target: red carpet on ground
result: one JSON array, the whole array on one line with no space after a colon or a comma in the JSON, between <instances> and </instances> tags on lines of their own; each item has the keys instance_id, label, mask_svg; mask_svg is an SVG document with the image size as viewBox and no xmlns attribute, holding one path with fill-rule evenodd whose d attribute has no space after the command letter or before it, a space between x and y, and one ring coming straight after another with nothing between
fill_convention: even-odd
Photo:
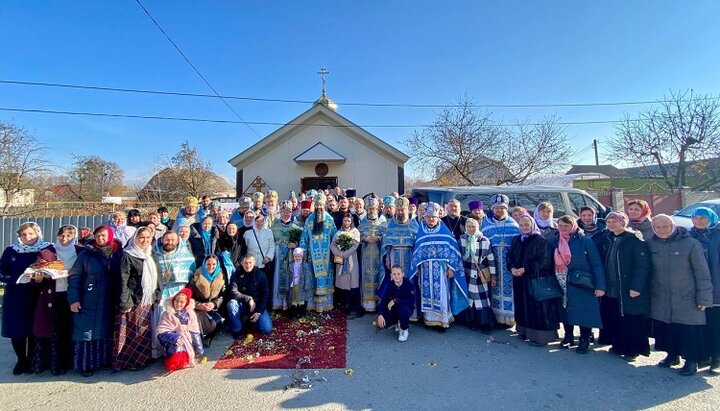
<instances>
[{"instance_id":1,"label":"red carpet on ground","mask_svg":"<svg viewBox=\"0 0 720 411\"><path fill-rule=\"evenodd\" d=\"M313 369L346 368L347 321L345 313L334 310L328 313L310 313L301 319L292 321L283 315L273 315L273 330L270 335L263 335L257 331L250 333L246 338L235 341L220 360L214 365L213 369L292 369L296 368Z\"/></svg>"}]
</instances>

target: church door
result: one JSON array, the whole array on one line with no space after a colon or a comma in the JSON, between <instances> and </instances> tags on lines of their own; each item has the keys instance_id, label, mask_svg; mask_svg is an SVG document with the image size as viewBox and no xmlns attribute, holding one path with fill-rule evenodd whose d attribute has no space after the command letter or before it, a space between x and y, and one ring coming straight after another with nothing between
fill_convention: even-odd
<instances>
[{"instance_id":1,"label":"church door","mask_svg":"<svg viewBox=\"0 0 720 411\"><path fill-rule=\"evenodd\" d=\"M324 190L328 188L335 188L338 184L338 177L307 177L305 178L301 178L301 188L303 192L313 189L318 190Z\"/></svg>"}]
</instances>

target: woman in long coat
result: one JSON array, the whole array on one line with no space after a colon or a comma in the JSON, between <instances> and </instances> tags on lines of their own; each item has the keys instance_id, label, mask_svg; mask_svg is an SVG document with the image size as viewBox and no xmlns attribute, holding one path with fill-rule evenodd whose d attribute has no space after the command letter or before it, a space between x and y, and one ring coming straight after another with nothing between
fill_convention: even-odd
<instances>
[{"instance_id":1,"label":"woman in long coat","mask_svg":"<svg viewBox=\"0 0 720 411\"><path fill-rule=\"evenodd\" d=\"M489 239L483 235L479 228L479 223L476 219L468 218L465 224L465 231L460 237L460 248L468 290L468 302L469 306L465 311L465 320L471 329L481 329L488 334L496 324L491 301L491 287L497 280L496 267L494 257ZM489 273L488 277L483 277L483 272Z\"/></svg>"},{"instance_id":2,"label":"woman in long coat","mask_svg":"<svg viewBox=\"0 0 720 411\"><path fill-rule=\"evenodd\" d=\"M720 226L717 214L711 209L704 207L699 207L693 211L691 216L694 226L690 231L690 235L701 243L709 267L713 289L713 305L705 310L707 324L706 328L707 348L710 359L710 365L709 374L714 375L720 375Z\"/></svg>"},{"instance_id":3,"label":"woman in long coat","mask_svg":"<svg viewBox=\"0 0 720 411\"><path fill-rule=\"evenodd\" d=\"M72 367L72 342L71 335L72 319L67 298L68 277L53 279L45 276L40 285L40 291L33 324L33 333L35 337L35 346L33 362L33 369L34 373L40 373L49 368L54 376L63 374ZM72 225L64 225L59 229L54 247L57 255L57 259L63 262L63 270L70 272L79 254L84 249L77 244L78 229Z\"/></svg>"},{"instance_id":4,"label":"woman in long coat","mask_svg":"<svg viewBox=\"0 0 720 411\"><path fill-rule=\"evenodd\" d=\"M629 361L634 361L638 355L649 356L649 325L647 317L650 307L650 260L649 251L639 232L627 228L629 220L625 214L613 212L606 217L608 232L602 236L606 243L603 247L605 251L604 262L606 281L606 293L601 299L601 311L603 328L600 332L599 342L612 345L610 352L622 356Z\"/></svg>"},{"instance_id":5,"label":"woman in long coat","mask_svg":"<svg viewBox=\"0 0 720 411\"><path fill-rule=\"evenodd\" d=\"M17 284L18 279L28 267L41 258L48 261L55 260L55 250L51 243L43 241L41 230L35 222L28 222L21 225L17 231L17 242L7 247L0 258L0 281L5 283L2 307L2 336L10 339L17 358L17 362L13 370L14 376L31 371L34 347L35 343L32 331L35 308L38 300L39 288L36 283L25 283ZM42 275L34 277L34 281L41 281Z\"/></svg>"},{"instance_id":6,"label":"woman in long coat","mask_svg":"<svg viewBox=\"0 0 720 411\"><path fill-rule=\"evenodd\" d=\"M351 319L362 315L362 308L360 300L360 270L358 258L356 251L360 244L360 232L354 227L352 215L348 213L343 217L341 227L335 234L330 246L330 250L335 257L339 257L335 264L335 284L336 290L340 293L339 300L346 303L346 309ZM339 236L349 235L352 239L351 247L345 250L341 250L338 245Z\"/></svg>"},{"instance_id":7,"label":"woman in long coat","mask_svg":"<svg viewBox=\"0 0 720 411\"><path fill-rule=\"evenodd\" d=\"M652 219L652 227L655 234L648 242L651 255L653 274L651 285L651 305L650 316L653 320L653 332L655 339L655 350L667 352L667 357L657 365L664 368L679 365L679 356L684 357L686 361L680 375L691 376L697 372L698 362L705 360L707 356L705 341L706 308L713 305L713 290L708 264L704 257L701 244L690 236L684 228L676 227L671 217L660 213Z\"/></svg>"},{"instance_id":8,"label":"woman in long coat","mask_svg":"<svg viewBox=\"0 0 720 411\"><path fill-rule=\"evenodd\" d=\"M75 342L74 351L74 368L82 372L83 376L92 376L94 370L110 364L114 304L111 298L119 273L122 254L122 243L113 237L113 230L108 226L99 226L93 231L94 239L90 240L78 257L68 277L68 300L73 317L72 338Z\"/></svg>"},{"instance_id":9,"label":"woman in long coat","mask_svg":"<svg viewBox=\"0 0 720 411\"><path fill-rule=\"evenodd\" d=\"M556 275L561 285L565 290L565 297L564 301L566 318L564 322L565 336L561 344L562 348L573 345L573 326L580 326L580 340L576 352L580 354L588 353L592 328L602 328L602 323L598 298L603 296L605 291L605 279L602 262L598 250L593 241L579 230L575 219L571 216L564 215L558 221L558 228L559 232L553 253ZM583 273L585 277L592 280L592 288L586 288L574 283L570 279L574 273Z\"/></svg>"},{"instance_id":10,"label":"woman in long coat","mask_svg":"<svg viewBox=\"0 0 720 411\"><path fill-rule=\"evenodd\" d=\"M544 301L536 301L531 294L531 280L538 278L555 276L552 262L548 250L548 242L542 234L531 216L520 216L519 220L520 234L513 238L508 259L509 266L513 277L516 329L519 338L529 341L532 346L544 346L558 338L557 330L560 322L560 299L552 299Z\"/></svg>"}]
</instances>

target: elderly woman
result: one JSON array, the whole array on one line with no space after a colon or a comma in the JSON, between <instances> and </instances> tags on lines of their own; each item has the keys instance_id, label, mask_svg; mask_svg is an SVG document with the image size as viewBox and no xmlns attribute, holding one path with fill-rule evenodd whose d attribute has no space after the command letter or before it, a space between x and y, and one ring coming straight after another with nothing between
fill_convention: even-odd
<instances>
[{"instance_id":1,"label":"elderly woman","mask_svg":"<svg viewBox=\"0 0 720 411\"><path fill-rule=\"evenodd\" d=\"M17 231L17 241L5 249L0 260L0 281L5 283L2 308L2 337L10 338L17 360L12 374L17 375L31 371L33 352L35 342L33 336L33 319L38 296L38 286L25 282L18 284L17 282L27 268L39 259L50 261L55 260L55 250L52 244L43 240L41 230L34 221L21 224ZM36 283L42 280L42 274L33 274L33 279Z\"/></svg>"},{"instance_id":2,"label":"elderly woman","mask_svg":"<svg viewBox=\"0 0 720 411\"><path fill-rule=\"evenodd\" d=\"M218 228L213 223L213 218L209 215L204 217L200 223L195 223L190 226L190 235L189 242L191 249L196 261L196 267L200 267L206 256L218 254L218 247L217 243L219 236Z\"/></svg>"},{"instance_id":3,"label":"elderly woman","mask_svg":"<svg viewBox=\"0 0 720 411\"><path fill-rule=\"evenodd\" d=\"M694 375L697 371L698 363L706 359L705 340L706 308L713 305L713 289L708 265L703 253L702 245L690 236L684 228L676 227L671 217L660 213L652 219L652 225L655 235L647 241L651 253L652 271L650 316L653 320L653 332L655 339L655 350L667 352L667 357L658 364L665 369L678 364L680 355L686 360L680 374L686 376Z\"/></svg>"},{"instance_id":4,"label":"elderly woman","mask_svg":"<svg viewBox=\"0 0 720 411\"><path fill-rule=\"evenodd\" d=\"M545 346L549 343L558 339L557 331L560 320L560 302L558 298L538 301L534 298L531 289L531 281L540 278L547 278L554 279L555 274L548 250L548 241L542 235L533 218L529 216L521 216L519 220L520 234L513 238L508 258L508 262L513 279L513 293L515 309L516 330L520 339L527 340L532 346Z\"/></svg>"},{"instance_id":5,"label":"elderly woman","mask_svg":"<svg viewBox=\"0 0 720 411\"><path fill-rule=\"evenodd\" d=\"M720 227L717 214L711 209L704 207L698 207L691 215L693 226L690 231L690 235L701 243L710 272L713 289L713 305L705 310L707 323L706 332L708 353L710 357L710 365L709 374L714 375L720 375Z\"/></svg>"},{"instance_id":6,"label":"elderly woman","mask_svg":"<svg viewBox=\"0 0 720 411\"><path fill-rule=\"evenodd\" d=\"M129 241L121 260L119 294L116 298L117 304L117 314L115 320L115 328L113 369L117 371L122 369L137 370L144 368L152 360L154 327L153 320L153 311L156 304L160 301L162 284L156 256L152 246L155 233L146 227L140 227L136 232L134 237Z\"/></svg>"},{"instance_id":7,"label":"elderly woman","mask_svg":"<svg viewBox=\"0 0 720 411\"><path fill-rule=\"evenodd\" d=\"M348 212L342 219L342 224L339 229L335 234L330 244L330 249L334 257L335 267L335 281L336 293L338 293L337 300L345 303L345 309L351 320L362 315L362 307L360 301L360 270L357 252L360 242L360 232L354 227L353 216ZM344 246L340 244L343 237L352 240Z\"/></svg>"},{"instance_id":8,"label":"elderly woman","mask_svg":"<svg viewBox=\"0 0 720 411\"><path fill-rule=\"evenodd\" d=\"M567 348L574 344L573 326L580 326L580 340L576 352L580 354L588 354L592 328L602 328L602 323L598 298L605 294L605 277L600 255L594 242L579 230L575 219L571 216L565 215L558 220L558 230L557 243L552 246L556 275L565 292L563 301L565 309L564 322L565 335L560 347Z\"/></svg>"},{"instance_id":9,"label":"elderly woman","mask_svg":"<svg viewBox=\"0 0 720 411\"><path fill-rule=\"evenodd\" d=\"M46 276L41 279L40 293L35 311L33 327L33 334L35 338L33 369L34 373L40 373L49 368L54 376L62 374L72 367L72 342L70 334L72 324L72 320L67 298L68 281L67 276L55 279ZM53 245L57 254L57 259L63 262L63 270L70 271L83 247L77 245L77 228L72 225L65 225L60 228L57 234L57 240Z\"/></svg>"},{"instance_id":10,"label":"elderly woman","mask_svg":"<svg viewBox=\"0 0 720 411\"><path fill-rule=\"evenodd\" d=\"M579 214L580 218L578 221L579 228L583 230L586 236L593 238L598 234L603 233L606 227L605 221L598 220L597 216L597 212L593 207L584 206L580 208Z\"/></svg>"},{"instance_id":11,"label":"elderly woman","mask_svg":"<svg viewBox=\"0 0 720 411\"><path fill-rule=\"evenodd\" d=\"M68 281L68 300L73 317L73 325L72 338L75 342L74 355L74 367L86 377L92 376L95 369L102 368L110 363L112 336L112 307L111 291L120 275L120 266L123 253L121 241L115 239L112 229L108 226L98 226L93 233L94 239L89 241L84 249L79 255L69 274Z\"/></svg>"},{"instance_id":12,"label":"elderly woman","mask_svg":"<svg viewBox=\"0 0 720 411\"><path fill-rule=\"evenodd\" d=\"M265 227L265 217L260 213L255 214L253 228L244 232L243 237L247 247L247 253L251 254L255 257L256 267L264 273L268 282L270 289L270 295L272 295L273 275L275 252L275 243L272 231Z\"/></svg>"},{"instance_id":13,"label":"elderly woman","mask_svg":"<svg viewBox=\"0 0 720 411\"><path fill-rule=\"evenodd\" d=\"M557 225L553 219L554 209L553 205L549 202L542 202L538 204L533 213L533 217L543 237L547 238L557 235Z\"/></svg>"},{"instance_id":14,"label":"elderly woman","mask_svg":"<svg viewBox=\"0 0 720 411\"><path fill-rule=\"evenodd\" d=\"M127 243L133 236L135 232L136 228L130 226L126 224L126 218L125 214L121 211L117 211L110 216L109 226L112 230L114 234L113 237L121 242L123 248Z\"/></svg>"},{"instance_id":15,"label":"elderly woman","mask_svg":"<svg viewBox=\"0 0 720 411\"><path fill-rule=\"evenodd\" d=\"M468 286L468 302L469 306L465 311L465 321L472 330L482 329L486 333L490 333L495 325L495 319L491 304L491 293L490 286L495 284L497 280L495 261L491 248L490 240L483 235L479 228L479 222L469 217L465 223L465 232L460 237L460 249L463 262L466 282Z\"/></svg>"},{"instance_id":16,"label":"elderly woman","mask_svg":"<svg viewBox=\"0 0 720 411\"><path fill-rule=\"evenodd\" d=\"M216 213L215 217L217 220L214 225L218 228L219 234L223 234L226 230L227 225L229 222L229 212L223 209L218 209L217 213Z\"/></svg>"},{"instance_id":17,"label":"elderly woman","mask_svg":"<svg viewBox=\"0 0 720 411\"><path fill-rule=\"evenodd\" d=\"M629 201L626 207L627 214L630 220L628 225L629 227L642 233L644 241L653 237L653 229L651 223L651 210L649 205L646 201L639 199Z\"/></svg>"},{"instance_id":18,"label":"elderly woman","mask_svg":"<svg viewBox=\"0 0 720 411\"><path fill-rule=\"evenodd\" d=\"M628 361L634 361L638 355L649 356L649 327L647 317L650 307L650 257L648 249L639 232L627 228L629 220L625 213L613 212L606 217L608 232L605 236L604 252L606 288L605 294L601 299L601 312L603 328L600 332L599 342L612 345L611 352L624 357Z\"/></svg>"},{"instance_id":19,"label":"elderly woman","mask_svg":"<svg viewBox=\"0 0 720 411\"><path fill-rule=\"evenodd\" d=\"M511 216L516 223L522 215L529 215L529 213L527 209L521 206L515 206L511 211Z\"/></svg>"}]
</instances>

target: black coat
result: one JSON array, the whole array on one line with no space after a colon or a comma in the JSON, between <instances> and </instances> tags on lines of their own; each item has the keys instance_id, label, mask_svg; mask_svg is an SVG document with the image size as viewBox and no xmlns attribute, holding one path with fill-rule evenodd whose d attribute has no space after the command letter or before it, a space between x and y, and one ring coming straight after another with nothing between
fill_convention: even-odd
<instances>
[{"instance_id":1,"label":"black coat","mask_svg":"<svg viewBox=\"0 0 720 411\"><path fill-rule=\"evenodd\" d=\"M346 211L337 211L330 213L335 225L339 231L342 226L342 221L344 218L345 214L350 214L350 210ZM359 217L355 214L351 214L353 222L353 225L356 229L359 225Z\"/></svg>"},{"instance_id":2,"label":"black coat","mask_svg":"<svg viewBox=\"0 0 720 411\"><path fill-rule=\"evenodd\" d=\"M86 341L112 338L114 301L110 298L118 292L116 287L120 273L120 264L123 253L120 240L114 240L114 252L108 257L99 249L92 247L94 240L79 254L69 274L67 295L69 305L79 301L81 307L79 313L73 313L73 321L72 340L77 341Z\"/></svg>"},{"instance_id":3,"label":"black coat","mask_svg":"<svg viewBox=\"0 0 720 411\"><path fill-rule=\"evenodd\" d=\"M232 276L228 289L228 298L237 300L240 303L247 304L251 297L255 302L256 306L254 312L262 314L265 310L269 297L269 288L266 276L256 266L251 272L247 272L240 266Z\"/></svg>"},{"instance_id":4,"label":"black coat","mask_svg":"<svg viewBox=\"0 0 720 411\"><path fill-rule=\"evenodd\" d=\"M453 234L458 242L460 242L460 238L465 232L465 227L468 218L464 216L454 217L447 215L441 218L441 219Z\"/></svg>"},{"instance_id":5,"label":"black coat","mask_svg":"<svg viewBox=\"0 0 720 411\"><path fill-rule=\"evenodd\" d=\"M617 236L609 231L605 231L593 237L593 241L600 244L599 250L604 264L607 284L614 281L607 277L612 271L608 269L611 264L617 268L613 271L619 273L620 303L621 314L640 315L648 315L650 310L650 290L651 268L650 255L647 243L642 240L640 232L627 230ZM616 257L609 255L613 240L618 241ZM638 297L632 298L628 295L631 289L640 293Z\"/></svg>"},{"instance_id":6,"label":"black coat","mask_svg":"<svg viewBox=\"0 0 720 411\"><path fill-rule=\"evenodd\" d=\"M121 258L119 282L117 287L119 294L116 299L117 303L117 312L128 310L141 303L143 294L142 285L143 260L124 252ZM161 290L162 286L161 279L161 273L156 261L153 257L153 265L155 263L158 274L153 299L153 303L159 303L161 296Z\"/></svg>"},{"instance_id":7,"label":"black coat","mask_svg":"<svg viewBox=\"0 0 720 411\"><path fill-rule=\"evenodd\" d=\"M229 252L231 256L231 260L235 266L239 266L239 262L247 251L247 248L243 236L238 233L237 235L231 236L226 233L219 236L217 245L219 254L225 251Z\"/></svg>"},{"instance_id":8,"label":"black coat","mask_svg":"<svg viewBox=\"0 0 720 411\"><path fill-rule=\"evenodd\" d=\"M33 283L17 284L17 280L30 265L35 263L40 253L36 252L20 253L10 246L5 249L0 260L0 281L5 283L5 287L2 306L2 336L8 338L21 338L31 336L35 309L40 290L39 286ZM54 247L50 246L44 249L55 252Z\"/></svg>"},{"instance_id":9,"label":"black coat","mask_svg":"<svg viewBox=\"0 0 720 411\"><path fill-rule=\"evenodd\" d=\"M201 223L195 223L190 226L190 236L188 240L191 247L191 249L196 261L196 267L201 267L207 254L206 251L205 242L200 232L202 230ZM219 232L217 226L212 226L210 230L210 244L209 246L211 255L218 255L218 250L217 243L219 236Z\"/></svg>"}]
</instances>

